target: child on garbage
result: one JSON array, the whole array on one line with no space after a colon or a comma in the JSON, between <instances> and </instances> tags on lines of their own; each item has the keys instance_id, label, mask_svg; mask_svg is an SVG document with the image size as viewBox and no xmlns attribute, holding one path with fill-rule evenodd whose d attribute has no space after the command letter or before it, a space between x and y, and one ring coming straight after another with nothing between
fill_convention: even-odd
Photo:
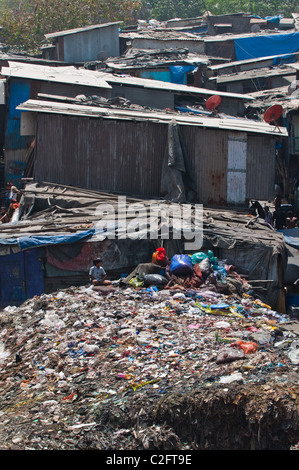
<instances>
[{"instance_id":1,"label":"child on garbage","mask_svg":"<svg viewBox=\"0 0 299 470\"><path fill-rule=\"evenodd\" d=\"M92 285L95 286L106 285L104 286L110 285L113 283L105 278L107 277L105 270L102 266L102 258L98 258L93 261L93 265L90 269L89 274L90 280Z\"/></svg>"}]
</instances>

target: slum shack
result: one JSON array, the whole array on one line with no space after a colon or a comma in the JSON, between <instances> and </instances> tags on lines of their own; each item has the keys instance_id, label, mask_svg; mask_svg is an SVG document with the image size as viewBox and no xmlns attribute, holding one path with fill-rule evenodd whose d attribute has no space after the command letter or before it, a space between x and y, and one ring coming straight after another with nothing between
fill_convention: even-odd
<instances>
[{"instance_id":1,"label":"slum shack","mask_svg":"<svg viewBox=\"0 0 299 470\"><path fill-rule=\"evenodd\" d=\"M3 144L3 150L5 166L5 172L7 180L15 182L20 189L21 179L24 175L25 161L27 157L28 151L33 140L31 136L26 136L22 135L20 127L20 113L16 108L20 103L30 98L36 98L39 93L50 93L56 95L65 95L70 97L74 97L79 94L101 94L101 96L108 97L111 95L111 87L96 73L70 66L47 65L35 64L31 62L20 62L16 60L4 64L1 69L1 75L6 78L1 82L3 89L1 96L6 99L2 101L2 116L1 118L3 125L1 129Z\"/></svg>"},{"instance_id":2,"label":"slum shack","mask_svg":"<svg viewBox=\"0 0 299 470\"><path fill-rule=\"evenodd\" d=\"M21 179L24 175L25 161L28 157L28 150L33 140L31 135L24 135L20 127L20 112L16 106L30 98L35 99L41 96L46 98L55 96L57 100L63 100L66 96L70 102L75 101L75 96L96 96L103 101L110 98L116 101L122 100L137 105L160 109L167 108L173 109L178 106L189 104L198 105L205 111L205 101L213 95L212 91L176 83L168 83L158 80L153 80L142 78L127 77L69 66L54 66L15 61L8 61L8 66L2 66L1 74L6 78L3 82L3 97L6 93L8 99L2 104L3 111L2 116L3 124L2 128L5 165L5 172L9 180L18 183L19 188ZM237 94L219 93L222 99L221 111L231 115L244 115L245 110L244 103L251 97Z\"/></svg>"},{"instance_id":3,"label":"slum shack","mask_svg":"<svg viewBox=\"0 0 299 470\"><path fill-rule=\"evenodd\" d=\"M287 129L252 120L213 116L205 117L182 113L127 109L120 107L102 107L91 104L75 104L53 101L30 100L17 107L22 112L22 133L36 133L36 145L34 155L34 180L71 185L100 191L117 192L140 197L163 197L175 202L194 201L211 205L247 205L249 199L268 200L273 198L275 170L276 144L287 136ZM37 125L31 125L35 118Z\"/></svg>"},{"instance_id":4,"label":"slum shack","mask_svg":"<svg viewBox=\"0 0 299 470\"><path fill-rule=\"evenodd\" d=\"M1 304L19 303L26 299L44 292L52 292L59 288L75 285L85 285L89 283L88 272L94 258L101 256L109 276L116 280L123 275L129 275L140 263L151 263L153 253L160 244L164 246L169 258L186 251L186 243L195 232L195 213L192 209L192 224L188 221L184 223L183 210L184 205L160 199L139 198L49 183L28 182L24 189L20 207L19 220L0 226L1 268ZM187 253L212 250L215 256L236 269L247 282L252 282L259 297L280 311L284 311L284 296L283 285L287 259L283 235L269 227L263 220L249 216L246 211L235 211L209 208L203 210L203 228L202 239L198 249L187 248ZM141 227L135 237L128 235L127 226L137 217L129 208L137 210L140 205L145 209L148 225ZM165 234L165 219L162 212L158 212L157 237L150 238L150 218L152 207L160 203L168 212L167 230ZM101 210L102 206L112 213L110 222ZM125 199L125 203L120 204L119 196ZM175 235L180 229L180 237Z\"/></svg>"},{"instance_id":5,"label":"slum shack","mask_svg":"<svg viewBox=\"0 0 299 470\"><path fill-rule=\"evenodd\" d=\"M206 101L213 96L215 92L198 86L187 85L179 82L188 79L183 76L188 75L182 68L174 66L169 76L169 81L163 81L159 75L155 79L134 77L103 73L102 77L112 88L111 93L112 97L121 97L126 99L135 104L150 108L163 109L184 109L184 105L201 106L204 114L207 111L205 105ZM244 101L250 99L250 95L246 94L223 92L218 93L221 98L221 111L232 116L244 116ZM190 67L195 70L195 65Z\"/></svg>"},{"instance_id":6,"label":"slum shack","mask_svg":"<svg viewBox=\"0 0 299 470\"><path fill-rule=\"evenodd\" d=\"M119 22L111 22L109 23L97 24L84 27L55 32L46 34L45 38L53 43L43 48L43 58L54 60L58 60L70 63L82 63L90 61L103 60L107 58L119 55Z\"/></svg>"},{"instance_id":7,"label":"slum shack","mask_svg":"<svg viewBox=\"0 0 299 470\"><path fill-rule=\"evenodd\" d=\"M208 80L212 83L210 87L216 90L238 93L251 93L260 90L275 88L288 85L295 79L296 75L293 69L287 65L274 67L262 68L231 74L223 74L216 77L212 77Z\"/></svg>"}]
</instances>

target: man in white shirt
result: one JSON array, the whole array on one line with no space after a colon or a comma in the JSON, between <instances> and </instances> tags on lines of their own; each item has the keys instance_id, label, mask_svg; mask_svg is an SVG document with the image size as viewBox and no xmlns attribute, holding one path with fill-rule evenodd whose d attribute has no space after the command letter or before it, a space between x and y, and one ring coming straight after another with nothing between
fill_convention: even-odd
<instances>
[{"instance_id":1,"label":"man in white shirt","mask_svg":"<svg viewBox=\"0 0 299 470\"><path fill-rule=\"evenodd\" d=\"M112 283L111 281L107 280L106 279L107 276L105 271L103 267L102 266L102 260L103 259L99 258L93 261L94 265L90 268L89 275L92 285L96 286L101 285L111 285Z\"/></svg>"}]
</instances>

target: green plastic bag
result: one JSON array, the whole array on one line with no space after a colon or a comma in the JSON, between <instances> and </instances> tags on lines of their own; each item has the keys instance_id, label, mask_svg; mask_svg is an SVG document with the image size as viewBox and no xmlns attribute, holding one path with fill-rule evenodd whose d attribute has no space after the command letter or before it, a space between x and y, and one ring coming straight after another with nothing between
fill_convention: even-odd
<instances>
[{"instance_id":1,"label":"green plastic bag","mask_svg":"<svg viewBox=\"0 0 299 470\"><path fill-rule=\"evenodd\" d=\"M194 266L195 264L199 263L208 257L207 254L206 254L202 252L199 252L192 255L191 256L192 265Z\"/></svg>"},{"instance_id":2,"label":"green plastic bag","mask_svg":"<svg viewBox=\"0 0 299 470\"><path fill-rule=\"evenodd\" d=\"M218 262L216 257L215 257L213 252L210 250L208 250L208 254L202 252L198 252L192 255L191 256L192 265L194 266L195 264L200 263L205 259L208 258L212 267L214 267L218 266Z\"/></svg>"},{"instance_id":3,"label":"green plastic bag","mask_svg":"<svg viewBox=\"0 0 299 470\"><path fill-rule=\"evenodd\" d=\"M141 279L137 277L133 277L129 282L129 284L133 287L143 287L144 285L144 281Z\"/></svg>"}]
</instances>

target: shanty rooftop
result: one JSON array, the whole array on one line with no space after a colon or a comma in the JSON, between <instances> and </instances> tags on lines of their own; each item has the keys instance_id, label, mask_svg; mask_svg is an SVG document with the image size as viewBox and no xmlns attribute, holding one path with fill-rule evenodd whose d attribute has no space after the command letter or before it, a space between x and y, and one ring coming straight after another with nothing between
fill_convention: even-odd
<instances>
[{"instance_id":1,"label":"shanty rooftop","mask_svg":"<svg viewBox=\"0 0 299 470\"><path fill-rule=\"evenodd\" d=\"M205 117L182 113L153 111L103 107L59 102L55 101L29 100L24 103L19 105L17 109L23 111L32 111L46 113L64 114L91 117L101 117L107 119L138 120L144 120L162 123L169 123L174 119L179 125L190 125L221 129L227 129L240 131L283 136L288 136L287 128L278 128L267 123L244 118L224 117Z\"/></svg>"}]
</instances>

